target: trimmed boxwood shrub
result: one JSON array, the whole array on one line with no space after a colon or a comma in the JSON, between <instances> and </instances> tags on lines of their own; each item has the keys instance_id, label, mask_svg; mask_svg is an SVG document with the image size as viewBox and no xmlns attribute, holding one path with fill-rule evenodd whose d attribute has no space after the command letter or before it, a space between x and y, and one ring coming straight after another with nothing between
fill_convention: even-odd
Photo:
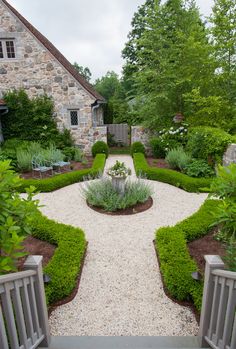
<instances>
[{"instance_id":1,"label":"trimmed boxwood shrub","mask_svg":"<svg viewBox=\"0 0 236 349\"><path fill-rule=\"evenodd\" d=\"M145 149L144 145L140 142L134 142L131 146L131 153L132 157L135 153L141 153L145 155Z\"/></svg>"},{"instance_id":2,"label":"trimmed boxwood shrub","mask_svg":"<svg viewBox=\"0 0 236 349\"><path fill-rule=\"evenodd\" d=\"M107 158L108 156L109 150L108 146L105 142L101 141L97 141L92 147L92 156L94 157L98 154L105 154Z\"/></svg>"},{"instance_id":3,"label":"trimmed boxwood shrub","mask_svg":"<svg viewBox=\"0 0 236 349\"><path fill-rule=\"evenodd\" d=\"M195 214L173 227L160 228L156 233L156 239L155 243L159 258L161 274L162 273L165 286L172 297L174 297L178 300L193 300L195 307L200 311L201 307L203 287L203 282L198 282L192 279L191 273L198 269L197 265L190 255L187 246L187 242L191 241L207 234L210 228L210 226L214 221L214 215L210 212L214 212L219 204L219 201L215 200L207 200Z\"/></svg>"},{"instance_id":4,"label":"trimmed boxwood shrub","mask_svg":"<svg viewBox=\"0 0 236 349\"><path fill-rule=\"evenodd\" d=\"M106 156L103 154L98 154L94 160L92 168L88 169L80 170L67 173L54 176L54 177L42 179L28 179L22 180L22 184L19 189L20 192L25 192L26 188L33 186L35 187L37 191L50 192L64 187L75 183L83 181L85 177L94 177L103 171L106 159Z\"/></svg>"},{"instance_id":5,"label":"trimmed boxwood shrub","mask_svg":"<svg viewBox=\"0 0 236 349\"><path fill-rule=\"evenodd\" d=\"M32 236L41 240L46 241L57 246L53 257L44 269L44 272L51 277L51 281L45 287L47 302L50 305L69 295L73 290L75 288L78 276L81 270L83 258L85 254L87 244L85 239L84 232L80 229L68 225L60 224L43 216L39 211L34 221L31 224L31 228Z\"/></svg>"},{"instance_id":6,"label":"trimmed boxwood shrub","mask_svg":"<svg viewBox=\"0 0 236 349\"><path fill-rule=\"evenodd\" d=\"M188 136L187 148L191 153L194 158L198 158L203 159L207 161L213 162L221 162L225 151L228 145L233 142L232 136L223 130L218 128L200 126L198 127L190 128Z\"/></svg>"},{"instance_id":7,"label":"trimmed boxwood shrub","mask_svg":"<svg viewBox=\"0 0 236 349\"><path fill-rule=\"evenodd\" d=\"M212 180L211 178L193 178L188 176L184 174L173 170L151 167L150 168L143 154L139 153L134 155L133 157L135 169L137 175L145 175L147 179L154 180L170 184L177 187L181 188L189 192L210 192L210 187Z\"/></svg>"}]
</instances>

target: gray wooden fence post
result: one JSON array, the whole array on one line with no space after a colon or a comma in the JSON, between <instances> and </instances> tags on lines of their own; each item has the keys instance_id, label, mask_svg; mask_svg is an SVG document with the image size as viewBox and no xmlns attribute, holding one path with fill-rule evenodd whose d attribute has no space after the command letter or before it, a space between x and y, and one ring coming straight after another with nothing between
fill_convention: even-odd
<instances>
[{"instance_id":1,"label":"gray wooden fence post","mask_svg":"<svg viewBox=\"0 0 236 349\"><path fill-rule=\"evenodd\" d=\"M215 269L222 269L226 268L222 260L219 256L213 255L206 255L204 257L206 261L205 271L204 286L202 306L199 333L200 346L203 347L208 347L208 343L205 341L205 337L207 334L211 313L213 296L214 286L212 271Z\"/></svg>"},{"instance_id":2,"label":"gray wooden fence post","mask_svg":"<svg viewBox=\"0 0 236 349\"><path fill-rule=\"evenodd\" d=\"M42 265L42 261L43 257L41 256L29 256L24 264L24 270L32 270L36 271L35 282L35 290L38 307L38 313L39 319L43 334L45 335L45 338L40 345L44 347L49 347L50 343L50 335L48 317L47 307L44 288L43 274Z\"/></svg>"}]
</instances>

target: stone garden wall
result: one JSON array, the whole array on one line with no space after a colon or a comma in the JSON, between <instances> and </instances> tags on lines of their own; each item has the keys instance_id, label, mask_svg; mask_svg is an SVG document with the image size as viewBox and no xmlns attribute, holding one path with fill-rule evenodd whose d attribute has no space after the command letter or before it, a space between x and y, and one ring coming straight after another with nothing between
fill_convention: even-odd
<instances>
[{"instance_id":1,"label":"stone garden wall","mask_svg":"<svg viewBox=\"0 0 236 349\"><path fill-rule=\"evenodd\" d=\"M132 126L131 129L131 145L135 142L141 142L145 147L147 154L151 155L151 148L149 144L150 138L154 137L153 136L153 133L149 130L141 126Z\"/></svg>"},{"instance_id":2,"label":"stone garden wall","mask_svg":"<svg viewBox=\"0 0 236 349\"><path fill-rule=\"evenodd\" d=\"M224 166L228 166L231 163L236 163L236 144L231 144L227 149L224 155L223 160L223 164Z\"/></svg>"},{"instance_id":3,"label":"stone garden wall","mask_svg":"<svg viewBox=\"0 0 236 349\"><path fill-rule=\"evenodd\" d=\"M103 141L107 144L107 127L105 126L102 126L98 127L82 128L72 129L71 132L72 136L75 141L75 143L79 145L79 146L86 154L91 155L91 148L93 144L97 141Z\"/></svg>"}]
</instances>

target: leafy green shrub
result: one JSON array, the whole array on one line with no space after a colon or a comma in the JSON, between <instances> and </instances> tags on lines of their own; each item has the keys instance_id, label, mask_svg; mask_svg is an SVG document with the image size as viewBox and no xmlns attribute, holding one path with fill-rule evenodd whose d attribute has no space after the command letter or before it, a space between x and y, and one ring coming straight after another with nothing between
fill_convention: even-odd
<instances>
[{"instance_id":1,"label":"leafy green shrub","mask_svg":"<svg viewBox=\"0 0 236 349\"><path fill-rule=\"evenodd\" d=\"M164 155L166 155L168 151L169 151L175 148L181 147L185 147L187 140L188 128L188 124L182 123L181 126L171 126L170 128L164 129L159 131L159 137L162 145L162 149L163 149L165 153Z\"/></svg>"},{"instance_id":2,"label":"leafy green shrub","mask_svg":"<svg viewBox=\"0 0 236 349\"><path fill-rule=\"evenodd\" d=\"M192 161L185 166L184 171L188 176L193 177L199 178L200 177L211 177L215 175L215 173L212 168L212 167L208 165L208 164L205 160L197 159L192 159Z\"/></svg>"},{"instance_id":3,"label":"leafy green shrub","mask_svg":"<svg viewBox=\"0 0 236 349\"><path fill-rule=\"evenodd\" d=\"M42 150L38 155L38 156L44 160L49 162L50 163L56 163L60 161L63 161L64 157L64 155L61 150L57 149L56 149L55 145L51 144L48 148Z\"/></svg>"},{"instance_id":4,"label":"leafy green shrub","mask_svg":"<svg viewBox=\"0 0 236 349\"><path fill-rule=\"evenodd\" d=\"M190 155L184 151L185 150L181 147L177 148L176 148L169 151L165 159L166 161L172 169L178 169L182 171L184 170L186 166L190 163L192 159Z\"/></svg>"},{"instance_id":5,"label":"leafy green shrub","mask_svg":"<svg viewBox=\"0 0 236 349\"><path fill-rule=\"evenodd\" d=\"M74 160L78 162L81 162L83 159L83 153L81 149L79 148L75 148L74 156Z\"/></svg>"},{"instance_id":6,"label":"leafy green shrub","mask_svg":"<svg viewBox=\"0 0 236 349\"><path fill-rule=\"evenodd\" d=\"M31 231L33 236L41 240L46 241L57 246L53 257L44 269L44 272L48 274L51 278L51 282L45 286L46 295L48 304L52 304L71 294L76 285L79 272L81 271L82 263L86 248L86 243L84 233L81 229L66 225L57 223L43 216L38 211L36 219L31 222Z\"/></svg>"},{"instance_id":7,"label":"leafy green shrub","mask_svg":"<svg viewBox=\"0 0 236 349\"><path fill-rule=\"evenodd\" d=\"M131 146L131 153L132 157L135 153L141 153L145 155L145 149L144 145L140 142L134 142Z\"/></svg>"},{"instance_id":8,"label":"leafy green shrub","mask_svg":"<svg viewBox=\"0 0 236 349\"><path fill-rule=\"evenodd\" d=\"M156 233L156 247L159 255L160 267L163 277L164 283L170 295L179 300L193 300L196 307L200 312L201 306L202 295L203 289L203 284L192 279L191 273L197 270L197 265L190 257L187 246L187 242L195 239L207 234L214 219L211 213L211 211L216 209L218 205L218 200L207 200L201 207L199 211L192 216L186 219L182 222L173 227L160 228Z\"/></svg>"},{"instance_id":9,"label":"leafy green shrub","mask_svg":"<svg viewBox=\"0 0 236 349\"><path fill-rule=\"evenodd\" d=\"M85 177L96 177L99 173L103 171L106 159L105 154L98 154L94 160L92 168L88 169L75 171L68 173L57 175L53 177L39 180L37 179L28 179L22 180L22 183L18 190L25 193L26 188L32 185L37 188L37 190L44 192L50 192L64 187L75 183L83 181Z\"/></svg>"},{"instance_id":10,"label":"leafy green shrub","mask_svg":"<svg viewBox=\"0 0 236 349\"><path fill-rule=\"evenodd\" d=\"M151 196L152 192L150 187L142 181L140 180L130 182L126 182L125 186L125 190L123 195L117 190L113 187L111 180L102 178L100 180L93 182L87 184L84 190L84 194L87 201L90 205L103 208L105 210L111 212L130 207L138 203L142 203L146 201Z\"/></svg>"},{"instance_id":11,"label":"leafy green shrub","mask_svg":"<svg viewBox=\"0 0 236 349\"><path fill-rule=\"evenodd\" d=\"M227 246L226 250L226 254L224 258L224 260L228 267L230 271L236 272L236 240L230 239L230 240Z\"/></svg>"},{"instance_id":12,"label":"leafy green shrub","mask_svg":"<svg viewBox=\"0 0 236 349\"><path fill-rule=\"evenodd\" d=\"M145 158L143 154L139 153L134 155L133 157L135 169L137 175L145 176L147 179L154 180L170 184L183 189L189 192L209 192L209 188L211 184L212 180L207 178L193 178L186 175L173 170L158 168L153 167L149 167Z\"/></svg>"},{"instance_id":13,"label":"leafy green shrub","mask_svg":"<svg viewBox=\"0 0 236 349\"><path fill-rule=\"evenodd\" d=\"M94 158L97 154L105 154L107 158L108 157L108 153L109 151L108 147L106 143L102 141L97 141L92 147L92 154Z\"/></svg>"},{"instance_id":14,"label":"leafy green shrub","mask_svg":"<svg viewBox=\"0 0 236 349\"><path fill-rule=\"evenodd\" d=\"M0 274L16 270L16 260L23 255L22 250L22 246L21 244L25 237L30 231L30 225L35 216L37 202L33 200L33 187L26 190L28 194L26 199L21 199L17 191L21 183L21 179L10 169L10 161L0 162Z\"/></svg>"},{"instance_id":15,"label":"leafy green shrub","mask_svg":"<svg viewBox=\"0 0 236 349\"><path fill-rule=\"evenodd\" d=\"M158 137L154 137L156 138L152 138L150 142L151 147L153 156L156 158L164 158L166 154L166 152L162 138Z\"/></svg>"},{"instance_id":16,"label":"leafy green shrub","mask_svg":"<svg viewBox=\"0 0 236 349\"><path fill-rule=\"evenodd\" d=\"M62 151L65 157L65 158L66 161L70 161L74 159L75 155L75 149L77 148L73 147L64 147Z\"/></svg>"},{"instance_id":17,"label":"leafy green shrub","mask_svg":"<svg viewBox=\"0 0 236 349\"><path fill-rule=\"evenodd\" d=\"M190 129L188 138L187 148L190 152L194 158L198 158L203 159L209 162L221 162L224 153L227 147L232 141L232 139L230 135L224 131L220 129L208 127L197 127Z\"/></svg>"},{"instance_id":18,"label":"leafy green shrub","mask_svg":"<svg viewBox=\"0 0 236 349\"><path fill-rule=\"evenodd\" d=\"M211 188L212 195L218 197L222 199L229 199L236 200L236 164L230 164L229 166L225 167L219 165L217 169L217 176L212 183Z\"/></svg>"},{"instance_id":19,"label":"leafy green shrub","mask_svg":"<svg viewBox=\"0 0 236 349\"><path fill-rule=\"evenodd\" d=\"M18 149L16 153L17 155L17 165L20 171L24 172L28 172L31 171L32 167L32 156L27 150L19 149Z\"/></svg>"}]
</instances>

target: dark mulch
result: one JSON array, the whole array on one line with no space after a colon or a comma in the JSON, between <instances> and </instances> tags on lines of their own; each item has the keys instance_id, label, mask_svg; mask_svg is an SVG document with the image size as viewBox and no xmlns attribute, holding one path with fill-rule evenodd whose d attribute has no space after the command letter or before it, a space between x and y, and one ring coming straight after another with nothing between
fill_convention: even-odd
<instances>
[{"instance_id":1,"label":"dark mulch","mask_svg":"<svg viewBox=\"0 0 236 349\"><path fill-rule=\"evenodd\" d=\"M42 255L43 257L43 267L47 265L50 260L53 256L56 246L52 245L47 242L37 239L31 236L29 236L24 240L23 244L24 250L28 255ZM27 256L20 258L17 265L18 269L21 270L23 269L23 265L27 257Z\"/></svg>"},{"instance_id":2,"label":"dark mulch","mask_svg":"<svg viewBox=\"0 0 236 349\"><path fill-rule=\"evenodd\" d=\"M150 196L149 199L144 203L139 203L133 206L129 207L125 209L119 210L112 212L105 211L104 209L97 207L91 205L87 203L90 208L100 213L110 215L131 215L143 212L147 210L152 207L153 203L153 200Z\"/></svg>"},{"instance_id":3,"label":"dark mulch","mask_svg":"<svg viewBox=\"0 0 236 349\"><path fill-rule=\"evenodd\" d=\"M71 161L71 169L67 168L67 167L62 170L61 173L65 173L80 170L87 169L92 167L93 161L94 159L91 157L86 157L87 162L88 163L84 164L80 162ZM25 179L30 179L34 178L32 172L28 172L26 173L21 173L20 176ZM51 176L51 171L48 172L43 174L43 178L50 178Z\"/></svg>"},{"instance_id":4,"label":"dark mulch","mask_svg":"<svg viewBox=\"0 0 236 349\"><path fill-rule=\"evenodd\" d=\"M194 241L189 243L188 246L191 257L195 260L202 274L204 274L205 266L205 262L204 255L219 255L220 257L224 257L226 252L224 244L214 239L214 236L216 232L216 228L209 233L203 237Z\"/></svg>"},{"instance_id":5,"label":"dark mulch","mask_svg":"<svg viewBox=\"0 0 236 349\"><path fill-rule=\"evenodd\" d=\"M147 160L149 166L154 167L161 168L165 168L169 169L170 168L166 161L164 160L166 159L158 159L150 157L149 157L145 160Z\"/></svg>"}]
</instances>

